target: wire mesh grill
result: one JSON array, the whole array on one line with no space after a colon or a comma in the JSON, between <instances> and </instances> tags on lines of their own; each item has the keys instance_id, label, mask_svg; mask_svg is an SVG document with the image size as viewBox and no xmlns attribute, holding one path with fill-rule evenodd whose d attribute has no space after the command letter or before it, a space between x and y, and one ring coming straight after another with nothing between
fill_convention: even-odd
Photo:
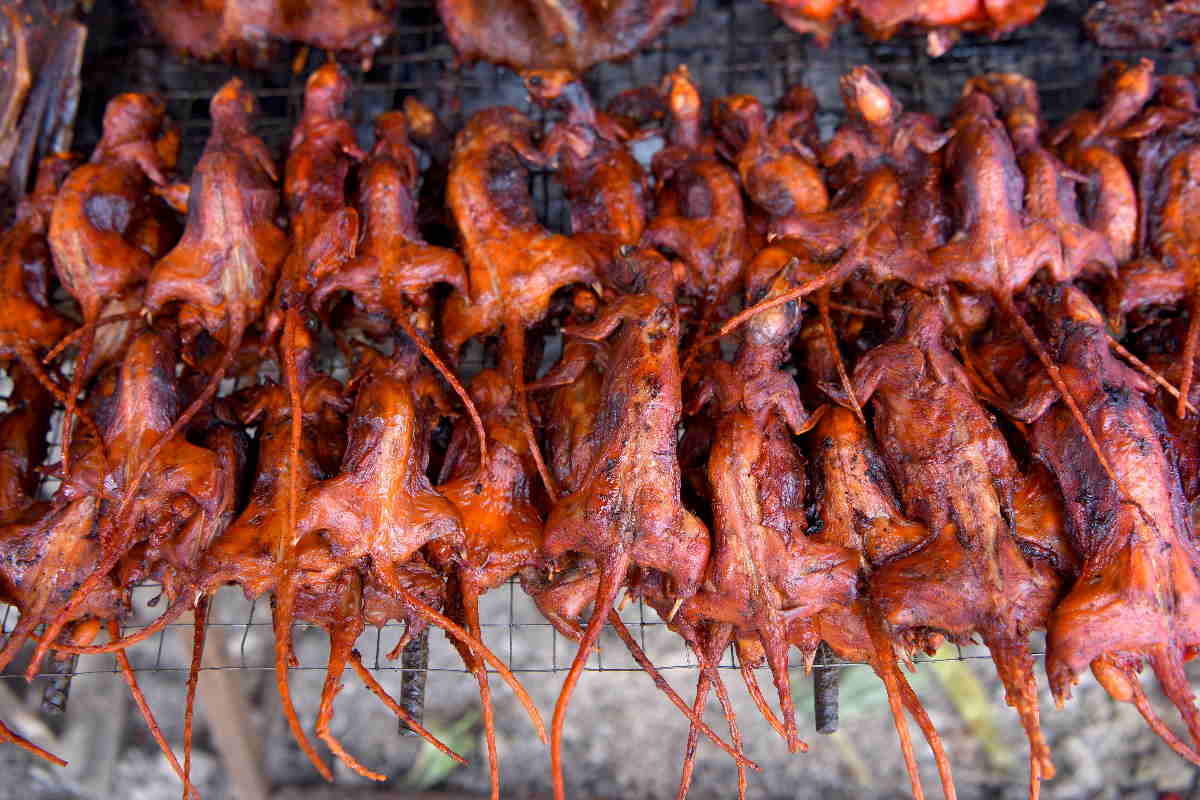
<instances>
[{"instance_id":1,"label":"wire mesh grill","mask_svg":"<svg viewBox=\"0 0 1200 800\"><path fill-rule=\"evenodd\" d=\"M692 17L625 62L597 65L586 78L594 96L603 103L625 89L653 84L677 64L686 63L708 98L739 91L773 103L790 85L805 83L818 95L824 134L838 122L838 79L856 64L871 63L906 106L943 115L951 108L967 78L986 72L1015 70L1038 82L1046 118L1054 122L1092 101L1098 79L1107 62L1151 57L1163 72L1196 72L1197 53L1182 46L1159 51L1103 50L1086 38L1080 22L1088 0L1053 0L1037 22L997 42L968 36L940 59L928 57L922 36L905 35L884 43L869 42L850 26L843 27L824 50L786 28L765 4L754 0L699 0ZM311 52L296 72L290 65L300 53L295 48L272 70L258 71L180 60L143 28L132 0L98 0L91 14L77 144L86 153L98 139L104 105L117 93L134 90L158 92L182 132L181 170L186 173L198 158L209 131L208 103L214 90L235 74L243 79L259 99L258 133L280 154L300 111L305 79L324 57ZM372 118L412 95L436 110L452 128L478 108L506 103L539 114L529 103L520 79L510 71L485 64L458 66L431 0L398 0L396 31L367 71L349 67L354 87L351 110L363 142L370 141ZM483 618L500 620L483 624L485 641L519 673L565 671L576 649L553 629L514 582L482 598ZM224 590L210 629L224 631L237 644L228 664L204 669L272 670L270 613L263 602L247 603L233 590ZM695 667L694 656L652 611L635 602L622 611L622 617L647 652L679 654L655 661L660 670ZM180 622L129 650L136 670L186 671L189 667L165 641L192 625ZM366 664L373 669L401 671L403 666L384 657L403 629L399 623L365 633L357 644ZM562 230L567 216L557 186L543 174L534 177L534 197L545 224ZM593 655L589 671L638 670L615 637ZM431 638L429 671L464 671L455 651L439 635ZM145 605L157 591L156 586L134 588L135 619L147 616ZM513 643L518 631L543 638L532 654L518 652ZM0 605L0 630L11 631L18 616L14 608ZM982 648L966 648L954 658L988 659ZM295 670L324 669L324 662L301 662ZM73 670L71 675L117 671L112 669ZM732 652L720 666L737 668ZM49 670L38 677L59 677Z\"/></svg>"},{"instance_id":2,"label":"wire mesh grill","mask_svg":"<svg viewBox=\"0 0 1200 800\"><path fill-rule=\"evenodd\" d=\"M481 618L494 620L481 625L484 642L517 673L547 673L566 672L575 653L575 644L565 639L543 618L515 581L481 598ZM274 669L273 632L267 601L248 601L231 587L219 592L208 628L230 648L217 665L205 664L201 670L234 669L268 671ZM644 651L660 656L654 659L657 670L695 669L697 662L680 637L640 602L632 602L620 611L621 618ZM162 632L129 648L128 653L135 671L188 672L190 660L180 647L169 643L172 636L191 644L192 622L170 623ZM376 671L405 672L401 661L386 657L404 632L403 623L392 623L363 633L356 645L366 667ZM614 634L607 632L601 646L592 656L586 670L596 672L637 672L641 670ZM430 636L429 672L466 672L457 653L443 636ZM154 615L148 604L159 592L157 585L149 584L133 588L135 621L124 626L126 635L146 625ZM983 647L960 647L954 656L921 657L916 661L971 660L991 658ZM11 631L19 615L12 606L0 610L0 630ZM70 668L70 675L116 674L115 659L109 667ZM306 660L297 647L299 661L291 670L324 670L324 659ZM325 637L321 628L299 623L295 629L297 637ZM730 648L720 662L721 669L739 669L735 654ZM48 662L36 677L48 680L63 675ZM833 660L815 668L837 668L864 665ZM797 651L793 650L791 668L804 666ZM17 679L19 674L4 674L6 678Z\"/></svg>"}]
</instances>

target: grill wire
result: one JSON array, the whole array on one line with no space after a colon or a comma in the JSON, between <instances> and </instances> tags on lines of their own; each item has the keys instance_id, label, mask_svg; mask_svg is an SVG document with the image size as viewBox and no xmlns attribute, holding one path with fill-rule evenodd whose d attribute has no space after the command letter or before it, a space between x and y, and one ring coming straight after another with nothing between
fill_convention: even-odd
<instances>
[{"instance_id":1,"label":"grill wire","mask_svg":"<svg viewBox=\"0 0 1200 800\"><path fill-rule=\"evenodd\" d=\"M676 65L686 62L707 99L734 92L754 94L769 104L798 82L811 87L820 101L822 134L829 135L840 119L839 77L860 63L871 64L907 108L943 115L951 109L966 79L986 72L1017 71L1037 81L1046 119L1054 123L1095 100L1097 82L1107 62L1153 58L1160 72L1195 73L1198 54L1183 46L1154 51L1101 49L1088 39L1079 24L1089 0L1052 0L1037 22L997 42L968 36L940 59L928 57L923 36L904 35L885 43L869 42L850 26L844 26L824 50L782 25L766 5L755 0L700 0L688 22L674 27L649 48L624 62L598 65L586 76L590 90L601 104L625 89L654 84ZM322 53L309 53L299 73L290 69L298 48L285 49L276 69L253 71L181 60L170 53L142 26L132 0L97 0L91 15L76 143L84 154L98 141L104 104L121 91L150 91L162 96L182 135L181 172L186 175L199 157L210 128L207 105L214 91L233 75L240 77L259 99L258 132L281 158L300 110L306 76L324 61ZM453 129L478 108L508 103L539 119L515 73L485 64L458 67L432 2L398 0L396 31L365 72L347 64L354 88L350 108L361 142L370 142L373 118L413 95L438 112ZM482 615L484 639L518 673L553 673L567 670L576 647L563 640L514 581L480 599ZM234 587L219 591L208 626L234 644L226 666L203 665L201 669L272 670L270 604L246 601ZM656 615L635 601L620 614L647 653L678 652L674 659L656 659L659 670L694 669L695 658ZM128 650L136 672L187 672L188 662L176 646L167 647L167 634L191 642L192 624L179 622ZM385 658L404 629L400 623L365 632L357 644L366 665L373 670L399 672L406 668ZM544 174L533 175L533 197L544 224L564 231L568 215L558 186ZM615 636L605 632L604 645L591 658L588 671L640 671ZM429 672L465 672L454 649L441 635L430 638ZM159 587L145 584L132 590L135 623L125 625L126 632L148 623L154 613L147 608ZM59 673L49 661L39 678L116 673L91 661L83 670L70 663ZM516 653L513 635L518 631L544 642L533 659ZM990 659L985 648L970 646L949 657L917 658L916 662ZM18 615L12 606L0 606L0 631L11 631ZM324 670L324 659L299 663L294 670ZM732 650L722 659L721 668L738 668ZM816 669L857 666L833 660ZM793 649L793 667L803 666ZM296 625L298 636L311 626Z\"/></svg>"}]
</instances>

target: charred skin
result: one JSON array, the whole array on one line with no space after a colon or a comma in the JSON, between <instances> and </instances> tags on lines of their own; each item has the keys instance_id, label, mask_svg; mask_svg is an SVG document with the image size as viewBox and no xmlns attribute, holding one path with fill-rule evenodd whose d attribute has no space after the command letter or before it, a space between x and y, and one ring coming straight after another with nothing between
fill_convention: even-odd
<instances>
[{"instance_id":1,"label":"charred skin","mask_svg":"<svg viewBox=\"0 0 1200 800\"><path fill-rule=\"evenodd\" d=\"M932 538L916 552L885 565L872 574L871 593L889 627L913 644L921 644L929 630L961 642L978 635L989 648L1007 692L1008 703L1017 709L1030 743L1031 779L1052 777L1054 769L1039 725L1036 684L1027 639L1030 632L1044 626L1060 591L1059 577L1048 564L1026 558L1014 536L1012 495L1022 479L1003 438L975 398L963 368L944 347L942 312L934 300L912 293L907 300L904 324L892 341L869 352L855 368L854 382L860 402L873 397L875 434L906 514L927 526Z\"/></svg>"},{"instance_id":2,"label":"charred skin","mask_svg":"<svg viewBox=\"0 0 1200 800\"><path fill-rule=\"evenodd\" d=\"M576 491L557 502L545 527L545 551L552 559L572 551L596 560L600 573L594 612L556 707L552 755L557 796L564 793L561 758L561 730L570 695L630 567L636 565L662 572L671 578L671 594L681 603L697 592L710 547L704 527L683 509L680 496L680 475L676 449L676 430L682 410L681 377L678 355L679 323L670 264L653 251L640 251L629 258L641 293L626 295L602 310L596 322L573 333L587 339L608 340L610 352L598 421L599 446Z\"/></svg>"},{"instance_id":3,"label":"charred skin","mask_svg":"<svg viewBox=\"0 0 1200 800\"><path fill-rule=\"evenodd\" d=\"M1181 666L1200 638L1197 574L1200 568L1179 476L1165 443L1164 424L1143 397L1152 386L1111 354L1100 313L1079 291L1066 288L1046 302L1065 379L1084 404L1086 419L1111 457L1119 486L1103 471L1075 425L1055 403L1051 391L1036 393L1027 420L1049 407L1034 425L1033 438L1039 454L1056 478L1067 501L1068 528L1083 563L1072 588L1050 617L1047 662L1051 687L1060 702L1068 697L1079 672L1088 666L1115 699L1134 702L1167 742L1193 761L1200 731L1200 716ZM1148 715L1136 676L1143 659L1151 665L1163 688L1184 719L1194 744L1184 745Z\"/></svg>"},{"instance_id":4,"label":"charred skin","mask_svg":"<svg viewBox=\"0 0 1200 800\"><path fill-rule=\"evenodd\" d=\"M555 124L541 145L548 162L557 166L557 176L565 191L570 208L572 238L586 242L592 249L599 264L607 264L616 258L620 247L637 245L648 222L650 194L645 173L624 142L628 134L613 117L596 110L587 90L575 75L564 70L532 70L522 74L531 99L544 108L565 110L565 118Z\"/></svg>"},{"instance_id":5,"label":"charred skin","mask_svg":"<svg viewBox=\"0 0 1200 800\"><path fill-rule=\"evenodd\" d=\"M438 11L461 61L487 60L519 71L526 69L564 69L581 74L596 62L625 58L653 41L669 26L686 18L694 8L691 0L622 0L605 4L584 0L556 3L521 0L439 0Z\"/></svg>"},{"instance_id":6,"label":"charred skin","mask_svg":"<svg viewBox=\"0 0 1200 800\"><path fill-rule=\"evenodd\" d=\"M436 283L447 283L461 292L467 291L466 270L460 257L451 250L427 244L418 229L418 185L420 177L415 154L410 146L407 122L403 112L387 112L376 119L376 144L360 170L358 208L363 221L363 237L352 259L342 267L327 271L312 296L311 305L321 312L329 306L328 298L337 291L350 291L366 310L377 313L386 312L394 318L404 318L411 313L412 305L425 305L425 298Z\"/></svg>"},{"instance_id":7,"label":"charred skin","mask_svg":"<svg viewBox=\"0 0 1200 800\"><path fill-rule=\"evenodd\" d=\"M175 51L203 61L220 60L251 67L266 68L280 56L280 42L295 41L318 49L352 56L369 65L375 52L386 40L393 28L386 12L374 0L308 0L302 3L288 3L277 0L265 3L252 0L226 0L198 5L187 0L145 0L139 4L152 27Z\"/></svg>"}]
</instances>

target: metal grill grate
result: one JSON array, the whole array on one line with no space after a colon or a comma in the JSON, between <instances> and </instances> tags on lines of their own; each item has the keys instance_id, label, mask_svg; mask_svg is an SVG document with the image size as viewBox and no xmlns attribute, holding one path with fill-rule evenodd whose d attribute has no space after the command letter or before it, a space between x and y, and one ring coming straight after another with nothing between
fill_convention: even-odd
<instances>
[{"instance_id":1,"label":"metal grill grate","mask_svg":"<svg viewBox=\"0 0 1200 800\"><path fill-rule=\"evenodd\" d=\"M482 622L483 639L516 673L554 673L568 670L576 648L547 623L514 581L481 599ZM267 601L247 601L236 588L226 588L217 595L209 629L222 631L222 638L236 649L223 655L228 662L218 666L204 665L201 670L273 670L273 633ZM659 670L695 669L696 660L678 636L641 603L631 603L621 611L621 618L645 652L661 654L675 652L673 657L655 659ZM168 643L168 637L178 637L178 642L192 642L192 623L176 622L149 639L132 646L128 652L135 671L187 673L190 663L180 647ZM404 672L401 661L386 658L403 632L403 623L390 623L379 629L367 629L356 644L368 669L385 672ZM606 631L604 645L594 653L586 669L595 672L641 672L615 635ZM465 672L459 656L445 637L430 637L429 672ZM132 590L136 621L123 627L127 634L147 624L156 613L148 604L158 593L158 586L147 583ZM916 662L987 659L991 657L983 647L965 647L951 657L920 657ZM71 675L116 674L115 658L109 668L93 665L71 671ZM0 629L11 632L19 614L9 605L0 612ZM292 670L324 670L324 660L305 661L300 648L296 648L300 662ZM314 625L296 625L296 636L325 637L324 631ZM722 659L721 669L738 669L736 658L731 648ZM44 664L38 679L52 679L62 675ZM833 668L864 665L833 660L821 666ZM793 669L804 665L793 649ZM0 677L16 679L22 676L11 672ZM523 647L514 645L519 634Z\"/></svg>"}]
</instances>

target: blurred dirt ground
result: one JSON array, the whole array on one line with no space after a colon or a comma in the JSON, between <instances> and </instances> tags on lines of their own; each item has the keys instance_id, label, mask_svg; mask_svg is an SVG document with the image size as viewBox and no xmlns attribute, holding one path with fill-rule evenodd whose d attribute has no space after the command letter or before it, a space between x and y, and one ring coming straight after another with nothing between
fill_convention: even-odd
<instances>
[{"instance_id":1,"label":"blurred dirt ground","mask_svg":"<svg viewBox=\"0 0 1200 800\"><path fill-rule=\"evenodd\" d=\"M232 729L234 752L260 769L264 795L295 800L368 797L454 800L485 795L488 788L475 682L460 667L456 654L439 631L431 635L425 723L470 757L470 767L456 767L414 738L399 736L395 717L349 672L336 704L333 732L366 766L392 776L390 782L374 785L332 759L337 786L326 786L292 740L281 713L270 665L271 638L265 608L256 608L253 626L244 626L250 608L235 592L225 591L217 602L206 662L250 667L222 673L238 691L247 730ZM42 764L10 746L0 747L0 800L121 797L130 800L180 797L181 785L151 739L108 655L81 658L72 685L66 714L52 717L38 713L44 681L0 680L0 712L8 722L72 762L65 770ZM881 683L867 667L841 669L841 728L831 737L814 733L810 680L797 665L792 680L808 752L791 756L754 707L736 670L724 671L749 755L764 768L748 777L750 798L909 798L910 794ZM605 671L586 672L574 697L567 722L565 750L570 797L599 800L674 797L688 723L635 666L615 636L606 632L600 657ZM1059 774L1043 786L1045 798L1155 798L1175 792L1180 800L1200 799L1200 774L1153 736L1131 705L1113 703L1087 674L1064 709L1057 711L1043 688L1043 720ZM1024 738L982 649L970 648L966 660L923 663L910 678L945 740L961 798L1022 798L1027 790ZM573 645L553 635L521 592L501 589L484 599L485 639L515 669L560 669L518 673L548 722ZM508 689L493 678L504 798L549 798L548 753ZM131 656L136 667L161 667L137 673L140 683L169 742L181 754L183 699L192 632L189 626L140 645ZM659 624L639 628L642 612L633 604L622 612L656 663L665 666L669 683L690 701L696 676L678 639ZM293 698L310 732L317 708L327 647L322 631L297 629L297 653L302 667L291 675ZM198 713L192 780L206 800L240 796L202 707ZM705 800L736 796L736 769L725 754L702 739L690 798ZM399 635L399 628L365 634L358 646L368 664L381 663ZM931 756L912 727L927 794L941 795ZM1148 676L1143 682L1157 709L1172 724L1177 718ZM401 673L383 668L375 674L398 697ZM705 717L716 730L724 730L723 718L714 699Z\"/></svg>"}]
</instances>

